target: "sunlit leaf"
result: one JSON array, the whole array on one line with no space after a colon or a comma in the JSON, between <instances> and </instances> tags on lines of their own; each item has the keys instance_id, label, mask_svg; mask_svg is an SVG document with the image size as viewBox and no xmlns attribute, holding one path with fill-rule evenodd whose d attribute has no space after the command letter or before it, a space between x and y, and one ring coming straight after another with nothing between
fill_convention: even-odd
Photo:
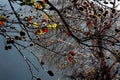
<instances>
[{"instance_id":1,"label":"sunlit leaf","mask_svg":"<svg viewBox=\"0 0 120 80\"><path fill-rule=\"evenodd\" d=\"M29 4L33 4L34 2L34 0L25 0L25 3L29 5Z\"/></svg>"},{"instance_id":2,"label":"sunlit leaf","mask_svg":"<svg viewBox=\"0 0 120 80\"><path fill-rule=\"evenodd\" d=\"M4 25L3 24L3 21L0 21L0 26Z\"/></svg>"},{"instance_id":3,"label":"sunlit leaf","mask_svg":"<svg viewBox=\"0 0 120 80\"><path fill-rule=\"evenodd\" d=\"M36 22L34 22L33 25L35 27L39 27L38 23Z\"/></svg>"},{"instance_id":4,"label":"sunlit leaf","mask_svg":"<svg viewBox=\"0 0 120 80\"><path fill-rule=\"evenodd\" d=\"M40 29L39 34L42 35L43 33L42 29Z\"/></svg>"},{"instance_id":5,"label":"sunlit leaf","mask_svg":"<svg viewBox=\"0 0 120 80\"><path fill-rule=\"evenodd\" d=\"M52 24L53 29L55 29L57 26L57 24L55 23Z\"/></svg>"},{"instance_id":6,"label":"sunlit leaf","mask_svg":"<svg viewBox=\"0 0 120 80\"><path fill-rule=\"evenodd\" d=\"M38 30L34 33L37 35L42 35L43 33L42 29Z\"/></svg>"},{"instance_id":7,"label":"sunlit leaf","mask_svg":"<svg viewBox=\"0 0 120 80\"><path fill-rule=\"evenodd\" d=\"M35 7L38 11L39 10L42 8L39 2L38 1L35 5Z\"/></svg>"},{"instance_id":8,"label":"sunlit leaf","mask_svg":"<svg viewBox=\"0 0 120 80\"><path fill-rule=\"evenodd\" d=\"M43 1L37 1L37 3L39 3L42 7L43 9L46 8L46 3Z\"/></svg>"},{"instance_id":9,"label":"sunlit leaf","mask_svg":"<svg viewBox=\"0 0 120 80\"><path fill-rule=\"evenodd\" d=\"M52 28L51 24L47 24L47 28L49 29L53 29Z\"/></svg>"},{"instance_id":10,"label":"sunlit leaf","mask_svg":"<svg viewBox=\"0 0 120 80\"><path fill-rule=\"evenodd\" d=\"M21 1L20 5L22 6L23 5L33 5L34 4L34 0L25 0Z\"/></svg>"}]
</instances>

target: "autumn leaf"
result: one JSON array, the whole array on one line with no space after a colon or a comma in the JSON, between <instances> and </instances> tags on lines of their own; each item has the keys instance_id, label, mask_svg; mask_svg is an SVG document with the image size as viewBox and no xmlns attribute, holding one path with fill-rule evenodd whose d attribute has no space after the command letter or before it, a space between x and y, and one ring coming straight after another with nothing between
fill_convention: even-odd
<instances>
[{"instance_id":1,"label":"autumn leaf","mask_svg":"<svg viewBox=\"0 0 120 80\"><path fill-rule=\"evenodd\" d=\"M40 35L44 34L43 33L42 29L40 29L39 32Z\"/></svg>"},{"instance_id":2,"label":"autumn leaf","mask_svg":"<svg viewBox=\"0 0 120 80\"><path fill-rule=\"evenodd\" d=\"M34 0L23 0L21 4L20 2L21 7L23 5L33 5L34 4Z\"/></svg>"},{"instance_id":3,"label":"autumn leaf","mask_svg":"<svg viewBox=\"0 0 120 80\"><path fill-rule=\"evenodd\" d=\"M37 1L38 4L39 2L39 4L43 9L46 8L46 3L43 1Z\"/></svg>"},{"instance_id":4,"label":"autumn leaf","mask_svg":"<svg viewBox=\"0 0 120 80\"><path fill-rule=\"evenodd\" d=\"M34 21L33 26L37 28L38 27L39 27L38 23L36 21L35 23Z\"/></svg>"},{"instance_id":5,"label":"autumn leaf","mask_svg":"<svg viewBox=\"0 0 120 80\"><path fill-rule=\"evenodd\" d=\"M39 2L38 1L35 5L35 7L38 11L39 10L42 8Z\"/></svg>"},{"instance_id":6,"label":"autumn leaf","mask_svg":"<svg viewBox=\"0 0 120 80\"><path fill-rule=\"evenodd\" d=\"M70 32L67 32L68 37L70 37L71 33L70 35Z\"/></svg>"},{"instance_id":7,"label":"autumn leaf","mask_svg":"<svg viewBox=\"0 0 120 80\"><path fill-rule=\"evenodd\" d=\"M68 61L73 61L73 58L72 57L68 57Z\"/></svg>"},{"instance_id":8,"label":"autumn leaf","mask_svg":"<svg viewBox=\"0 0 120 80\"><path fill-rule=\"evenodd\" d=\"M47 28L49 29L53 29L52 28L51 24L47 24Z\"/></svg>"},{"instance_id":9,"label":"autumn leaf","mask_svg":"<svg viewBox=\"0 0 120 80\"><path fill-rule=\"evenodd\" d=\"M28 19L29 22L32 22L32 18L33 19L31 15Z\"/></svg>"},{"instance_id":10,"label":"autumn leaf","mask_svg":"<svg viewBox=\"0 0 120 80\"><path fill-rule=\"evenodd\" d=\"M42 29L38 30L34 33L37 35L42 35L43 33Z\"/></svg>"},{"instance_id":11,"label":"autumn leaf","mask_svg":"<svg viewBox=\"0 0 120 80\"><path fill-rule=\"evenodd\" d=\"M55 23L52 24L53 29L55 29L57 26L57 24Z\"/></svg>"},{"instance_id":12,"label":"autumn leaf","mask_svg":"<svg viewBox=\"0 0 120 80\"><path fill-rule=\"evenodd\" d=\"M42 30L43 32L48 33L48 29L47 28L43 28Z\"/></svg>"},{"instance_id":13,"label":"autumn leaf","mask_svg":"<svg viewBox=\"0 0 120 80\"><path fill-rule=\"evenodd\" d=\"M93 25L92 21L87 21L87 25L88 27L92 27Z\"/></svg>"},{"instance_id":14,"label":"autumn leaf","mask_svg":"<svg viewBox=\"0 0 120 80\"><path fill-rule=\"evenodd\" d=\"M42 22L42 24L46 23L47 21L48 20L44 19L40 22Z\"/></svg>"},{"instance_id":15,"label":"autumn leaf","mask_svg":"<svg viewBox=\"0 0 120 80\"><path fill-rule=\"evenodd\" d=\"M0 21L0 26L4 25L3 24L3 21Z\"/></svg>"},{"instance_id":16,"label":"autumn leaf","mask_svg":"<svg viewBox=\"0 0 120 80\"><path fill-rule=\"evenodd\" d=\"M76 54L72 51L70 51L69 54L73 56Z\"/></svg>"}]
</instances>

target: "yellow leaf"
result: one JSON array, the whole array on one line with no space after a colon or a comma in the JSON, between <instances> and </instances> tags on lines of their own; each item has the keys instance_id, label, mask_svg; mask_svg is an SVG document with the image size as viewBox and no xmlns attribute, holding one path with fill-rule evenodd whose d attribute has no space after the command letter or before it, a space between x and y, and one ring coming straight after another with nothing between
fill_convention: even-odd
<instances>
[{"instance_id":1,"label":"yellow leaf","mask_svg":"<svg viewBox=\"0 0 120 80\"><path fill-rule=\"evenodd\" d=\"M52 27L49 23L47 26L48 29L51 29Z\"/></svg>"},{"instance_id":2,"label":"yellow leaf","mask_svg":"<svg viewBox=\"0 0 120 80\"><path fill-rule=\"evenodd\" d=\"M34 0L24 0L24 3L28 5L35 3L34 2Z\"/></svg>"},{"instance_id":3,"label":"yellow leaf","mask_svg":"<svg viewBox=\"0 0 120 80\"><path fill-rule=\"evenodd\" d=\"M39 27L38 23L36 22L34 22L33 25L35 27Z\"/></svg>"},{"instance_id":4,"label":"yellow leaf","mask_svg":"<svg viewBox=\"0 0 120 80\"><path fill-rule=\"evenodd\" d=\"M42 29L40 29L39 34L42 35L43 33Z\"/></svg>"},{"instance_id":5,"label":"yellow leaf","mask_svg":"<svg viewBox=\"0 0 120 80\"><path fill-rule=\"evenodd\" d=\"M55 29L57 26L57 24L55 23L52 24L53 29Z\"/></svg>"}]
</instances>

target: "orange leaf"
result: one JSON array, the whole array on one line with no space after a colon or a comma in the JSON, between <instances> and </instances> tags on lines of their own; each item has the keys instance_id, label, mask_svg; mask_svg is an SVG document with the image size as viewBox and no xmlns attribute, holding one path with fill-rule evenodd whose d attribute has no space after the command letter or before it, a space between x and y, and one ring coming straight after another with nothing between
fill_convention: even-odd
<instances>
[{"instance_id":1,"label":"orange leaf","mask_svg":"<svg viewBox=\"0 0 120 80\"><path fill-rule=\"evenodd\" d=\"M32 19L31 15L28 19L29 22L32 22L33 17Z\"/></svg>"},{"instance_id":2,"label":"orange leaf","mask_svg":"<svg viewBox=\"0 0 120 80\"><path fill-rule=\"evenodd\" d=\"M40 10L41 8L41 7L40 3L37 2L35 6L36 8L36 9Z\"/></svg>"},{"instance_id":3,"label":"orange leaf","mask_svg":"<svg viewBox=\"0 0 120 80\"><path fill-rule=\"evenodd\" d=\"M0 21L0 26L4 25L3 24L3 21Z\"/></svg>"}]
</instances>

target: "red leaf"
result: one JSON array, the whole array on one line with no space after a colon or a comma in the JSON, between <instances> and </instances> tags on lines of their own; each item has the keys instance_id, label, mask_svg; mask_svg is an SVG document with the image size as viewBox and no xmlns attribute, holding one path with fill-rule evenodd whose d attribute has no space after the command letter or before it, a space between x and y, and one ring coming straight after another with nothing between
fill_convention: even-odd
<instances>
[{"instance_id":1,"label":"red leaf","mask_svg":"<svg viewBox=\"0 0 120 80\"><path fill-rule=\"evenodd\" d=\"M74 59L72 57L68 57L68 61L72 61Z\"/></svg>"},{"instance_id":2,"label":"red leaf","mask_svg":"<svg viewBox=\"0 0 120 80\"><path fill-rule=\"evenodd\" d=\"M48 33L48 28L43 28L42 31Z\"/></svg>"},{"instance_id":3,"label":"red leaf","mask_svg":"<svg viewBox=\"0 0 120 80\"><path fill-rule=\"evenodd\" d=\"M42 23L47 22L47 21L48 20L44 19L41 21Z\"/></svg>"},{"instance_id":4,"label":"red leaf","mask_svg":"<svg viewBox=\"0 0 120 80\"><path fill-rule=\"evenodd\" d=\"M85 34L86 36L90 36L92 34L90 32L86 32Z\"/></svg>"},{"instance_id":5,"label":"red leaf","mask_svg":"<svg viewBox=\"0 0 120 80\"><path fill-rule=\"evenodd\" d=\"M71 54L73 56L76 54L72 51L70 51L69 54Z\"/></svg>"},{"instance_id":6,"label":"red leaf","mask_svg":"<svg viewBox=\"0 0 120 80\"><path fill-rule=\"evenodd\" d=\"M92 27L93 25L92 21L87 21L87 25L88 27Z\"/></svg>"},{"instance_id":7,"label":"red leaf","mask_svg":"<svg viewBox=\"0 0 120 80\"><path fill-rule=\"evenodd\" d=\"M67 32L68 37L71 35L70 32Z\"/></svg>"}]
</instances>

